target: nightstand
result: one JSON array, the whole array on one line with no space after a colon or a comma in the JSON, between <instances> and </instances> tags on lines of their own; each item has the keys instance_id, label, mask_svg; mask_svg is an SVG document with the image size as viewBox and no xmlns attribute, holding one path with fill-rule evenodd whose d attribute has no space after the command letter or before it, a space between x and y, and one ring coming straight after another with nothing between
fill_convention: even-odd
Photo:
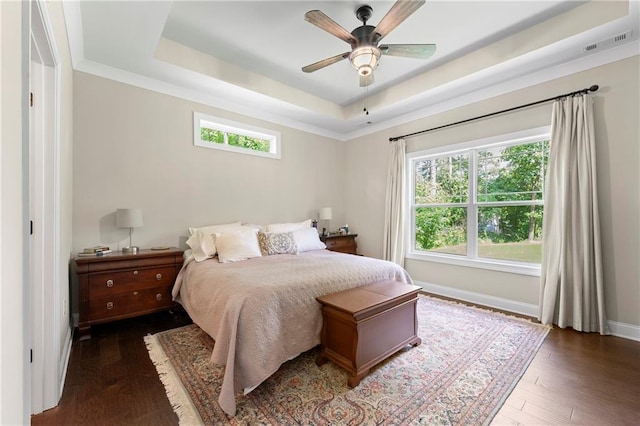
<instances>
[{"instance_id":1,"label":"nightstand","mask_svg":"<svg viewBox=\"0 0 640 426\"><path fill-rule=\"evenodd\" d=\"M357 244L355 240L358 234L347 234L345 235L340 235L320 236L320 240L326 244L328 250L351 254L357 254Z\"/></svg>"},{"instance_id":2,"label":"nightstand","mask_svg":"<svg viewBox=\"0 0 640 426\"><path fill-rule=\"evenodd\" d=\"M133 317L170 309L173 305L171 292L176 276L183 264L183 251L176 248L165 250L142 250L137 254L110 253L101 257L75 257L79 282L79 326L80 340L89 339L92 325Z\"/></svg>"}]
</instances>

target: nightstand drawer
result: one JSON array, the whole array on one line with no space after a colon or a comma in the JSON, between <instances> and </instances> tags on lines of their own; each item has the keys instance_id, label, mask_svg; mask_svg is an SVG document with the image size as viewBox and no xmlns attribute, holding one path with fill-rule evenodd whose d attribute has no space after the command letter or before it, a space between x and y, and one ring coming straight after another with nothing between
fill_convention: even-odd
<instances>
[{"instance_id":1,"label":"nightstand drawer","mask_svg":"<svg viewBox=\"0 0 640 426\"><path fill-rule=\"evenodd\" d=\"M88 320L96 320L124 315L128 315L133 312L140 313L146 311L152 311L161 308L171 306L172 302L171 293L171 285L162 287L150 288L139 290L134 290L126 293L113 295L112 297L105 297L93 299L89 301L89 307Z\"/></svg>"},{"instance_id":2,"label":"nightstand drawer","mask_svg":"<svg viewBox=\"0 0 640 426\"><path fill-rule=\"evenodd\" d=\"M325 242L328 249L336 251L340 249L355 251L357 246L353 240L340 240L330 239Z\"/></svg>"},{"instance_id":3,"label":"nightstand drawer","mask_svg":"<svg viewBox=\"0 0 640 426\"><path fill-rule=\"evenodd\" d=\"M142 290L155 287L159 287L170 286L175 277L175 267L158 267L160 268L136 269L126 271L110 272L95 274L89 276L89 299L95 299L123 293L130 293L136 290Z\"/></svg>"},{"instance_id":4,"label":"nightstand drawer","mask_svg":"<svg viewBox=\"0 0 640 426\"><path fill-rule=\"evenodd\" d=\"M333 251L351 254L357 254L357 243L355 240L358 234L348 234L346 235L336 235L320 237L321 241L325 243L327 249Z\"/></svg>"}]
</instances>

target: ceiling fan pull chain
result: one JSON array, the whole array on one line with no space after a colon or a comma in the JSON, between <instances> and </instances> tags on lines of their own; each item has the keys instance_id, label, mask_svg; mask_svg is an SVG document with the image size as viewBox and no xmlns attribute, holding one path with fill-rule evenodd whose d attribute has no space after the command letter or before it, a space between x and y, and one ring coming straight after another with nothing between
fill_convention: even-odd
<instances>
[{"instance_id":1,"label":"ceiling fan pull chain","mask_svg":"<svg viewBox=\"0 0 640 426\"><path fill-rule=\"evenodd\" d=\"M369 115L369 112L367 107L368 99L368 86L366 86L364 87L365 91L364 105L363 112L365 112L365 115Z\"/></svg>"}]
</instances>

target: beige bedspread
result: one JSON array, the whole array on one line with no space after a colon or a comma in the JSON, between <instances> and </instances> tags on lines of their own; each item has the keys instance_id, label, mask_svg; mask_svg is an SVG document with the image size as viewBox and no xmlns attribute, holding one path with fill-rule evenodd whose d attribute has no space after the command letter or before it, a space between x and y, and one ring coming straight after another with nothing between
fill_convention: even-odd
<instances>
[{"instance_id":1,"label":"beige bedspread","mask_svg":"<svg viewBox=\"0 0 640 426\"><path fill-rule=\"evenodd\" d=\"M215 340L211 361L226 366L222 387L218 401L223 410L231 416L236 415L235 395L245 389L253 389L275 372L282 363L319 344L322 322L320 306L315 297L386 279L410 283L411 279L404 269L393 263L376 259L322 250L316 250L294 255L278 255L256 258L240 262L223 264L214 259L198 263L188 259L179 274L173 292L174 299L183 305L195 323Z\"/></svg>"}]
</instances>

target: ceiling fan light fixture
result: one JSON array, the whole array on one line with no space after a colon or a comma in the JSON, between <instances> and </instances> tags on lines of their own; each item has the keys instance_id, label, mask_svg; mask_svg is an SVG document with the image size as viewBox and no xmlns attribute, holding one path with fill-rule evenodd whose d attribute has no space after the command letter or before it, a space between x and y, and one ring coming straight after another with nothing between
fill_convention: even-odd
<instances>
[{"instance_id":1,"label":"ceiling fan light fixture","mask_svg":"<svg viewBox=\"0 0 640 426\"><path fill-rule=\"evenodd\" d=\"M353 50L349 56L349 59L353 67L358 70L359 75L366 76L373 72L373 71L378 65L381 54L380 50L376 47L369 45L367 46L361 46Z\"/></svg>"},{"instance_id":2,"label":"ceiling fan light fixture","mask_svg":"<svg viewBox=\"0 0 640 426\"><path fill-rule=\"evenodd\" d=\"M372 73L373 71L373 70L369 65L365 65L358 68L358 74L362 76L366 76Z\"/></svg>"}]
</instances>

